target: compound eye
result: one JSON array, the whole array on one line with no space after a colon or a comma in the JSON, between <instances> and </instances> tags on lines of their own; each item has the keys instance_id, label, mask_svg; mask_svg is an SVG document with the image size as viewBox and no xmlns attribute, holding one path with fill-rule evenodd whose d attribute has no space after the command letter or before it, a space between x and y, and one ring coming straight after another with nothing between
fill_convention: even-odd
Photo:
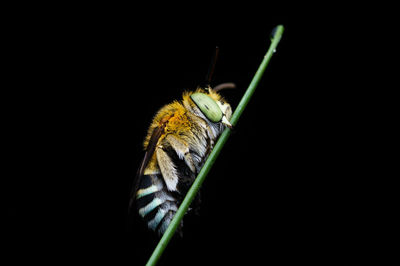
<instances>
[{"instance_id":1,"label":"compound eye","mask_svg":"<svg viewBox=\"0 0 400 266\"><path fill-rule=\"evenodd\" d=\"M203 93L194 93L190 96L193 101L207 118L211 121L215 123L219 122L222 120L223 114L221 110L217 104L212 98L207 95Z\"/></svg>"}]
</instances>

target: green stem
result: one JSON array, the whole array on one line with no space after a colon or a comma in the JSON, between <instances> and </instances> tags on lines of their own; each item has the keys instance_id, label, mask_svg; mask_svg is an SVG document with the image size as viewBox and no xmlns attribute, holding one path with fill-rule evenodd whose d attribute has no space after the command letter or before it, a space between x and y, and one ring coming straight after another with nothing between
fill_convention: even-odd
<instances>
[{"instance_id":1,"label":"green stem","mask_svg":"<svg viewBox=\"0 0 400 266\"><path fill-rule=\"evenodd\" d=\"M150 266L156 264L175 232L183 217L197 193L210 170L231 133L231 130L227 128L221 135L201 170L187 194L166 231L156 247L146 265ZM280 40L284 30L284 26L280 25L274 29L271 44L264 58L245 93L232 116L230 121L233 126L236 126L238 120L246 107L258 84Z\"/></svg>"}]
</instances>

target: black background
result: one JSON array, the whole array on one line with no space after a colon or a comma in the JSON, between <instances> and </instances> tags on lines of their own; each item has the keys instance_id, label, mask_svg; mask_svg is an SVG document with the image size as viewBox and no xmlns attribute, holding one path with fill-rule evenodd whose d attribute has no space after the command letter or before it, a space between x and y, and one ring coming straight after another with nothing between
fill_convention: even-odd
<instances>
[{"instance_id":1,"label":"black background","mask_svg":"<svg viewBox=\"0 0 400 266\"><path fill-rule=\"evenodd\" d=\"M394 190L394 176L384 172L385 167L372 158L379 143L373 142L376 128L368 123L373 118L376 102L369 99L370 90L358 86L354 64L363 55L358 46L348 42L344 50L342 40L356 32L371 29L358 20L351 27L341 21L354 13L338 13L339 21L327 6L314 12L260 5L246 7L238 6L156 7L113 7L103 6L55 8L51 14L35 13L21 19L17 15L10 20L7 54L10 58L6 73L10 81L5 97L10 150L6 163L13 170L6 176L6 231L12 235L11 250L19 252L39 248L31 257L56 262L68 260L109 261L116 264L144 265L159 240L136 215L128 217L127 208L133 177L143 155L142 142L154 114L161 106L181 97L182 90L193 89L204 80L215 46L219 46L220 54L213 81L214 85L224 82L235 82L238 88L223 93L234 109L251 80L270 44L269 34L278 23L285 26L284 35L252 99L202 187L202 204L199 216L187 215L184 220L184 238L173 238L160 261L160 265L197 265L240 262L250 264L275 262L314 260L321 254L324 262L350 255L357 261L371 256L368 250L384 246L388 254L396 247L386 244L395 238L395 202L399 199Z\"/></svg>"}]
</instances>

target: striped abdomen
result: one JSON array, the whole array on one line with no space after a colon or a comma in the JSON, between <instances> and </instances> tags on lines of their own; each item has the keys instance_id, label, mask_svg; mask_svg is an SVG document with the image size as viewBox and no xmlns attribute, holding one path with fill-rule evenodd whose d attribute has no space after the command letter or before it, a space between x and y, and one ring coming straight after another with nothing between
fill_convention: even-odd
<instances>
[{"instance_id":1,"label":"striped abdomen","mask_svg":"<svg viewBox=\"0 0 400 266\"><path fill-rule=\"evenodd\" d=\"M138 207L139 214L145 221L150 229L159 233L159 235L163 235L175 214L178 208L177 201L167 189L163 180L161 174L152 174L150 175L144 175L141 180L139 187L136 193L137 209Z\"/></svg>"}]
</instances>

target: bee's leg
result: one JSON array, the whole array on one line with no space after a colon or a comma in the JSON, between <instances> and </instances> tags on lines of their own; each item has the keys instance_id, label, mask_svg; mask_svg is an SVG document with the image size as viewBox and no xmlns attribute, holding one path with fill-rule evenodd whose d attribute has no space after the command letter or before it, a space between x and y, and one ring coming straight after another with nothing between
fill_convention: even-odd
<instances>
[{"instance_id":1,"label":"bee's leg","mask_svg":"<svg viewBox=\"0 0 400 266\"><path fill-rule=\"evenodd\" d=\"M179 178L178 175L175 164L173 162L166 152L161 148L156 148L156 152L157 160L159 166L163 177L169 191L176 191Z\"/></svg>"},{"instance_id":2,"label":"bee's leg","mask_svg":"<svg viewBox=\"0 0 400 266\"><path fill-rule=\"evenodd\" d=\"M194 162L192 157L189 151L189 145L183 140L174 135L170 134L168 135L167 135L165 139L172 147L176 152L179 158L184 160L186 164L193 173L196 173L196 170Z\"/></svg>"},{"instance_id":3,"label":"bee's leg","mask_svg":"<svg viewBox=\"0 0 400 266\"><path fill-rule=\"evenodd\" d=\"M181 239L182 237L183 239L183 220L182 220L178 227L176 231Z\"/></svg>"},{"instance_id":4,"label":"bee's leg","mask_svg":"<svg viewBox=\"0 0 400 266\"><path fill-rule=\"evenodd\" d=\"M211 145L212 147L214 144L214 139L216 139L216 137L213 132L213 131L206 121L196 116L188 114L189 117L190 115L190 119L194 121L196 125L197 124L200 125L201 130L196 130L200 133L197 133L203 136ZM202 154L201 156L203 156Z\"/></svg>"},{"instance_id":5,"label":"bee's leg","mask_svg":"<svg viewBox=\"0 0 400 266\"><path fill-rule=\"evenodd\" d=\"M201 199L201 191L198 191L198 192L194 199L192 205L193 203L193 207L195 215L200 215L200 211Z\"/></svg>"}]
</instances>

